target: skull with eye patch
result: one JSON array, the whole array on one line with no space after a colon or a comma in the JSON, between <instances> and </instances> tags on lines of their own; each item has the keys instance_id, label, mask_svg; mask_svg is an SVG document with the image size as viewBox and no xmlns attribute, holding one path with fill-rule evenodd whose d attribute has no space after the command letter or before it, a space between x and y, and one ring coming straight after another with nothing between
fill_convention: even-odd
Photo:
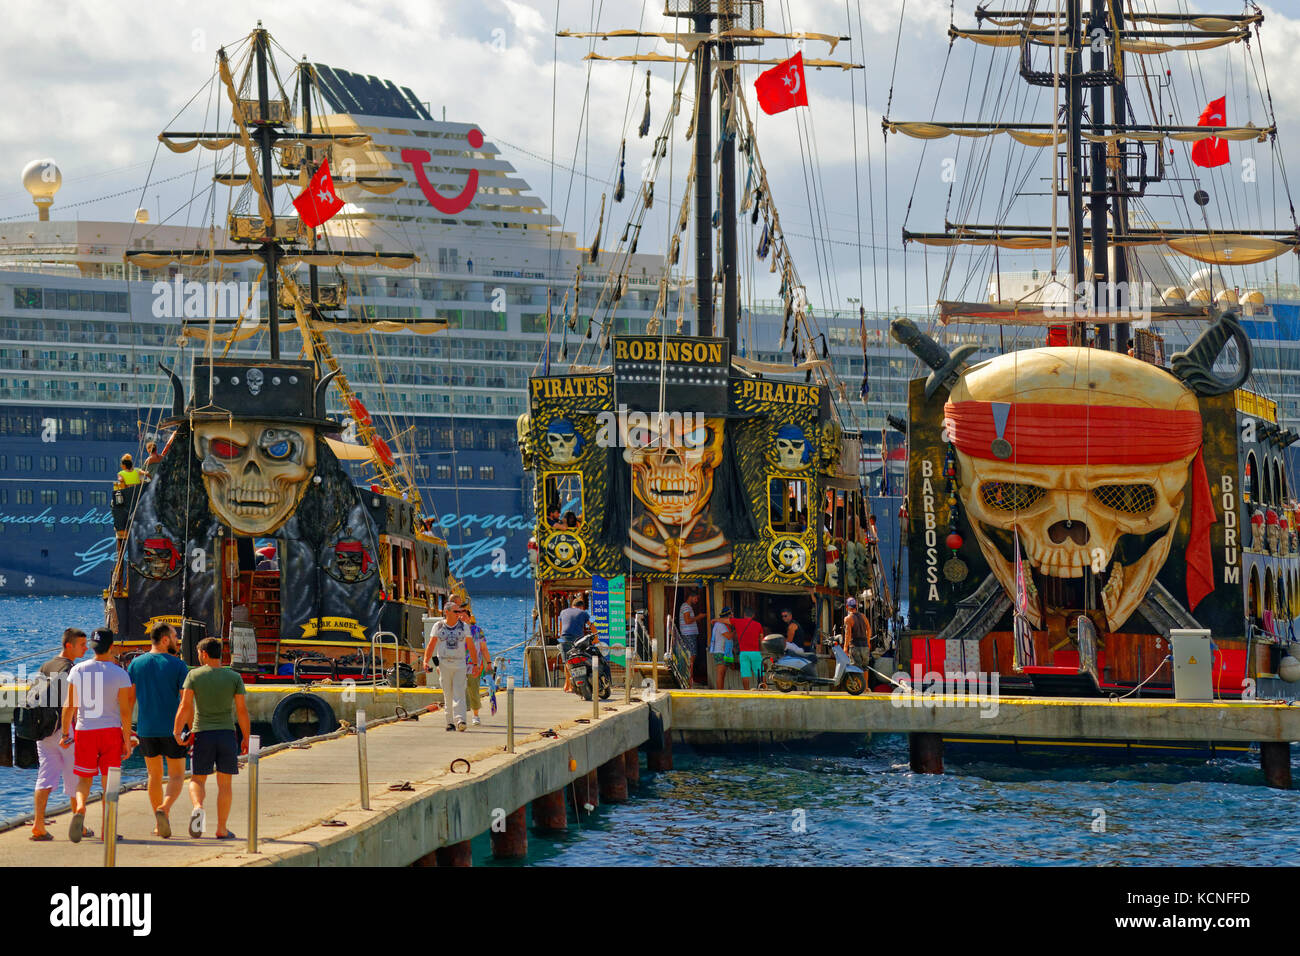
<instances>
[{"instance_id":1,"label":"skull with eye patch","mask_svg":"<svg viewBox=\"0 0 1300 956\"><path fill-rule=\"evenodd\" d=\"M315 427L276 422L237 419L233 421L207 421L195 425L194 450L201 463L202 477L213 512L238 535L257 536L272 534L291 516L307 487L316 465Z\"/></svg>"}]
</instances>

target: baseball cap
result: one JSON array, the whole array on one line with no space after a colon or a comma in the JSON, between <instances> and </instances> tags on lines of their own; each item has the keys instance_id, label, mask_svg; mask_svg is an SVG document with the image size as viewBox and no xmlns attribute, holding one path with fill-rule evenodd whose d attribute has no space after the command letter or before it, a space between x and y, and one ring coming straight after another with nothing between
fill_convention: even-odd
<instances>
[{"instance_id":1,"label":"baseball cap","mask_svg":"<svg viewBox=\"0 0 1300 956\"><path fill-rule=\"evenodd\" d=\"M734 610L730 606L724 606L719 613L719 616L730 616Z\"/></svg>"},{"instance_id":2,"label":"baseball cap","mask_svg":"<svg viewBox=\"0 0 1300 956\"><path fill-rule=\"evenodd\" d=\"M95 654L104 654L111 648L115 640L114 632L106 628L101 628L95 630L92 634L90 643Z\"/></svg>"},{"instance_id":3,"label":"baseball cap","mask_svg":"<svg viewBox=\"0 0 1300 956\"><path fill-rule=\"evenodd\" d=\"M846 607L851 608L857 608L857 602L855 598L849 597L846 601Z\"/></svg>"}]
</instances>

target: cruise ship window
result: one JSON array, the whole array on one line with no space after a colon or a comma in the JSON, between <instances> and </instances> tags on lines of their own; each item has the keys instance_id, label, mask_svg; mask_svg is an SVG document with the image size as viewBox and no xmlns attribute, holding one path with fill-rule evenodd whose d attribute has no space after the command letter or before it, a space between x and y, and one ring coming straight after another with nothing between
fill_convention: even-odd
<instances>
[{"instance_id":1,"label":"cruise ship window","mask_svg":"<svg viewBox=\"0 0 1300 956\"><path fill-rule=\"evenodd\" d=\"M83 500L83 492L80 490L67 490L65 494L67 504L77 506L81 505Z\"/></svg>"},{"instance_id":2,"label":"cruise ship window","mask_svg":"<svg viewBox=\"0 0 1300 956\"><path fill-rule=\"evenodd\" d=\"M107 506L107 492L103 491L91 491L89 501L92 506Z\"/></svg>"},{"instance_id":3,"label":"cruise ship window","mask_svg":"<svg viewBox=\"0 0 1300 956\"><path fill-rule=\"evenodd\" d=\"M32 469L32 460L31 456L25 455L20 455L15 458L16 469L22 471L28 471Z\"/></svg>"},{"instance_id":4,"label":"cruise ship window","mask_svg":"<svg viewBox=\"0 0 1300 956\"><path fill-rule=\"evenodd\" d=\"M482 481L489 481L494 480L494 466L479 466L479 479Z\"/></svg>"},{"instance_id":5,"label":"cruise ship window","mask_svg":"<svg viewBox=\"0 0 1300 956\"><path fill-rule=\"evenodd\" d=\"M58 501L58 494L56 490L46 489L40 492L40 504L50 506L57 505Z\"/></svg>"},{"instance_id":6,"label":"cruise ship window","mask_svg":"<svg viewBox=\"0 0 1300 956\"><path fill-rule=\"evenodd\" d=\"M6 489L0 488L0 505L8 505L8 490ZM0 523L0 531L5 527L4 523Z\"/></svg>"},{"instance_id":7,"label":"cruise ship window","mask_svg":"<svg viewBox=\"0 0 1300 956\"><path fill-rule=\"evenodd\" d=\"M65 456L64 463L64 468L66 471L78 473L82 471L83 466L83 462L81 458L73 456Z\"/></svg>"},{"instance_id":8,"label":"cruise ship window","mask_svg":"<svg viewBox=\"0 0 1300 956\"><path fill-rule=\"evenodd\" d=\"M7 470L7 455L0 455L0 470Z\"/></svg>"},{"instance_id":9,"label":"cruise ship window","mask_svg":"<svg viewBox=\"0 0 1300 956\"><path fill-rule=\"evenodd\" d=\"M450 465L438 465L436 468L436 479L442 481L447 481L451 479L452 475L452 470Z\"/></svg>"},{"instance_id":10,"label":"cruise ship window","mask_svg":"<svg viewBox=\"0 0 1300 956\"><path fill-rule=\"evenodd\" d=\"M56 456L47 456L49 455L40 457L40 467L42 471L53 471L57 470L58 460Z\"/></svg>"},{"instance_id":11,"label":"cruise ship window","mask_svg":"<svg viewBox=\"0 0 1300 956\"><path fill-rule=\"evenodd\" d=\"M457 468L457 478L462 481L471 480L473 477L473 467L469 465L459 465Z\"/></svg>"}]
</instances>

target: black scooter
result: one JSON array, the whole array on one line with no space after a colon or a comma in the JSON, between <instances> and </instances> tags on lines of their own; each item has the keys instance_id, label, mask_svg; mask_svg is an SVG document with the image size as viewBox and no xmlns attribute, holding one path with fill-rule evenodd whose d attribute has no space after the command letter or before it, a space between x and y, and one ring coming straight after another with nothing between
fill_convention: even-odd
<instances>
[{"instance_id":1,"label":"black scooter","mask_svg":"<svg viewBox=\"0 0 1300 956\"><path fill-rule=\"evenodd\" d=\"M585 700L592 700L592 691L590 678L591 658L593 654L599 657L599 695L602 700L609 698L612 690L612 679L609 664L599 642L591 635L586 635L576 641L568 651L567 662L575 692Z\"/></svg>"}]
</instances>

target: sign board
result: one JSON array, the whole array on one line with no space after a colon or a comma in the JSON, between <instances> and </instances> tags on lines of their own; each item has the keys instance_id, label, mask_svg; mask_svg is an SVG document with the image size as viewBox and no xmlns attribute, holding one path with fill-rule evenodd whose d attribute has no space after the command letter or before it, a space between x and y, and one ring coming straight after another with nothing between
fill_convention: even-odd
<instances>
[{"instance_id":1,"label":"sign board","mask_svg":"<svg viewBox=\"0 0 1300 956\"><path fill-rule=\"evenodd\" d=\"M231 622L230 627L231 653L231 667L245 666L256 667L258 654L254 627L251 623L243 622Z\"/></svg>"},{"instance_id":2,"label":"sign board","mask_svg":"<svg viewBox=\"0 0 1300 956\"><path fill-rule=\"evenodd\" d=\"M607 622L606 639L610 646L611 661L624 665L627 645L626 595L625 578L622 574L607 580Z\"/></svg>"}]
</instances>

